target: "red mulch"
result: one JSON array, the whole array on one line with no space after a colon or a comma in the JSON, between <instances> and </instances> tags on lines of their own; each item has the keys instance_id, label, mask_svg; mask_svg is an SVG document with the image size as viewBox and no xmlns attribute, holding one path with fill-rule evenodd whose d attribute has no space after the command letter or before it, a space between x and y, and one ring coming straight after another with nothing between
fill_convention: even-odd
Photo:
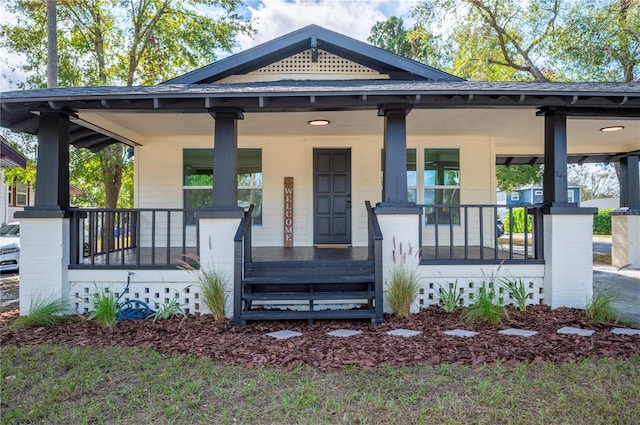
<instances>
[{"instance_id":1,"label":"red mulch","mask_svg":"<svg viewBox=\"0 0 640 425\"><path fill-rule=\"evenodd\" d=\"M431 307L407 319L387 318L383 324L376 325L363 321L318 321L312 326L305 321L271 322L254 322L244 327L234 327L229 320L217 323L208 315L160 320L153 324L153 320L121 322L112 330L101 329L97 323L80 316L53 327L45 328L17 329L6 325L17 318L17 311L0 314L0 345L59 344L100 347L111 346L132 346L152 349L164 354L186 354L210 358L251 368L262 366L282 366L289 369L300 365L322 370L341 368L349 364L369 368L391 365L408 365L448 363L467 364L500 361L544 361L561 362L585 358L623 358L640 354L640 336L614 335L610 331L616 324L597 324L586 318L581 310L565 308L551 310L546 306L530 306L524 313L509 308L509 316L500 327L483 326L466 326L460 322L458 313L448 314L438 307ZM497 331L511 327L534 330L540 333L529 338L500 335ZM555 332L564 326L596 330L593 336L560 335ZM302 332L303 336L282 340L272 338L266 333L285 329ZM457 328L478 331L480 335L470 338L446 336L443 331ZM399 328L423 331L420 335L408 338L386 335L387 331ZM361 330L362 334L346 338L328 336L327 332L338 329Z\"/></svg>"}]
</instances>

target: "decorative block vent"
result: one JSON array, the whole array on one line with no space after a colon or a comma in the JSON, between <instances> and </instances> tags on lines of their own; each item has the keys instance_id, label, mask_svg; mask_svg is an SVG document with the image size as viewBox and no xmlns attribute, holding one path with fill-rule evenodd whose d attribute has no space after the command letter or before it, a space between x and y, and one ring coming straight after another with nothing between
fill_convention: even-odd
<instances>
[{"instance_id":1,"label":"decorative block vent","mask_svg":"<svg viewBox=\"0 0 640 425\"><path fill-rule=\"evenodd\" d=\"M294 55L259 69L254 72L259 73L308 73L355 74L353 73L380 75L379 72L349 60L319 49L317 62L312 62L312 58L311 49Z\"/></svg>"},{"instance_id":2,"label":"decorative block vent","mask_svg":"<svg viewBox=\"0 0 640 425\"><path fill-rule=\"evenodd\" d=\"M437 278L431 279L427 278L423 278L420 283L418 299L418 303L421 307L425 308L431 305L439 305L439 290L441 287L446 289L451 288L455 285L456 279ZM482 280L469 278L468 280L457 279L457 289L461 296L462 301L462 305L467 306L473 303L474 298L478 288L482 285ZM522 278L528 290L529 299L527 303L530 305L543 303L544 294L542 278ZM506 288L498 286L498 295L506 305L514 304L514 300L510 297Z\"/></svg>"},{"instance_id":3,"label":"decorative block vent","mask_svg":"<svg viewBox=\"0 0 640 425\"><path fill-rule=\"evenodd\" d=\"M135 285L132 281L129 289L129 293L124 295L121 300L139 299L145 302L154 310L173 299L176 293L178 294L178 301L188 314L203 313L210 313L207 311L202 311L200 303L193 301L199 299L199 293L190 288L185 288L186 285L174 284L152 284L148 283ZM88 283L82 282L74 285L74 293L75 297L72 301L73 305L79 314L87 313L93 310L92 302L94 294L99 290L107 290L115 293L119 295L123 288L123 283L118 283L111 285L99 285L97 289L93 283Z\"/></svg>"}]
</instances>

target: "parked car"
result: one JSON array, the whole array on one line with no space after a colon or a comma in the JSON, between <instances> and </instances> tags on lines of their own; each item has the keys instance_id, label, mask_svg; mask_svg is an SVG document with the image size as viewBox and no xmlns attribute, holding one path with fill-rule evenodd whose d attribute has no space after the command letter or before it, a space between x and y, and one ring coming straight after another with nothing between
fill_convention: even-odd
<instances>
[{"instance_id":1,"label":"parked car","mask_svg":"<svg viewBox=\"0 0 640 425\"><path fill-rule=\"evenodd\" d=\"M11 271L17 271L19 268L20 244L20 227L18 222L11 222L0 227L0 272Z\"/></svg>"},{"instance_id":2,"label":"parked car","mask_svg":"<svg viewBox=\"0 0 640 425\"><path fill-rule=\"evenodd\" d=\"M499 219L497 219L496 224L496 232L498 238L504 234L504 226L503 222Z\"/></svg>"}]
</instances>

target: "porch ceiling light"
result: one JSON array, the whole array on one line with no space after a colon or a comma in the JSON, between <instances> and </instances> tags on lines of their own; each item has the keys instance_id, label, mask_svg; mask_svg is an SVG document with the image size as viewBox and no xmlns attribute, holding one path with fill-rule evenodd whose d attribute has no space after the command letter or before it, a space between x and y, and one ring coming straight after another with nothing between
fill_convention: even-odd
<instances>
[{"instance_id":1,"label":"porch ceiling light","mask_svg":"<svg viewBox=\"0 0 640 425\"><path fill-rule=\"evenodd\" d=\"M317 119L319 120L314 120L308 121L308 124L312 126L325 126L331 123L330 122L329 120Z\"/></svg>"},{"instance_id":2,"label":"porch ceiling light","mask_svg":"<svg viewBox=\"0 0 640 425\"><path fill-rule=\"evenodd\" d=\"M605 132L613 132L622 130L626 127L622 126L610 126L602 128L601 127L600 131Z\"/></svg>"}]
</instances>

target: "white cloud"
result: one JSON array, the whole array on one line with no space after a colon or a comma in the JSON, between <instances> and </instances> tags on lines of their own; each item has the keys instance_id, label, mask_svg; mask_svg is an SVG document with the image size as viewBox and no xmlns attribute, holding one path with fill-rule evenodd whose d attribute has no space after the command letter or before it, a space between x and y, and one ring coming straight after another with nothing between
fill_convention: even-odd
<instances>
[{"instance_id":1,"label":"white cloud","mask_svg":"<svg viewBox=\"0 0 640 425\"><path fill-rule=\"evenodd\" d=\"M409 12L415 1L403 0L390 1L380 0L264 0L253 6L249 5L248 10L255 23L256 33L253 38L249 36L243 36L238 38L239 45L237 51L244 50L311 24L315 24L362 41L366 41L372 27L376 22L385 20L392 15L403 15Z\"/></svg>"}]
</instances>

